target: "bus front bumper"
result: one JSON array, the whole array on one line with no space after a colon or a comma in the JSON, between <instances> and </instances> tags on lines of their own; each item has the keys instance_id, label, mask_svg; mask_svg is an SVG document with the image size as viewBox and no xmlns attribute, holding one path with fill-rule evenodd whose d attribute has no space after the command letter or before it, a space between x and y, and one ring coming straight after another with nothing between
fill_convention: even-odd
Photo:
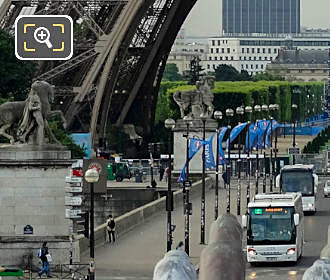
<instances>
[{"instance_id":1,"label":"bus front bumper","mask_svg":"<svg viewBox=\"0 0 330 280\"><path fill-rule=\"evenodd\" d=\"M284 251L275 249L274 251L265 251L261 249L259 250L255 247L254 246L255 251L249 251L249 249L247 249L247 260L249 263L258 262L296 262L297 260L297 254L296 250L290 250L290 248Z\"/></svg>"}]
</instances>

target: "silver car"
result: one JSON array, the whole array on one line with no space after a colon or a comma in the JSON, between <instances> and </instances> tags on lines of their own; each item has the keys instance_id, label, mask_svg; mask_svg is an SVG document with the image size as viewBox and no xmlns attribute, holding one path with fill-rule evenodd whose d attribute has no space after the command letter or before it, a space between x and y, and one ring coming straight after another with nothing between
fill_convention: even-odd
<instances>
[{"instance_id":1,"label":"silver car","mask_svg":"<svg viewBox=\"0 0 330 280\"><path fill-rule=\"evenodd\" d=\"M329 197L330 195L330 180L328 180L325 182L324 189L324 197Z\"/></svg>"}]
</instances>

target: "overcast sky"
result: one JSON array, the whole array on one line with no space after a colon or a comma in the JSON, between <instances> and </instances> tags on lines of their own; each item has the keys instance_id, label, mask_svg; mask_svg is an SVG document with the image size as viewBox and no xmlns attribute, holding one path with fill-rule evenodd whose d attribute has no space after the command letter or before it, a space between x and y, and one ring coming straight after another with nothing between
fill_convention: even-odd
<instances>
[{"instance_id":1,"label":"overcast sky","mask_svg":"<svg viewBox=\"0 0 330 280\"><path fill-rule=\"evenodd\" d=\"M184 24L184 26L187 35L196 36L211 36L220 35L221 9L221 0L198 0L192 11ZM301 25L316 28L330 28L330 0L301 0Z\"/></svg>"}]
</instances>

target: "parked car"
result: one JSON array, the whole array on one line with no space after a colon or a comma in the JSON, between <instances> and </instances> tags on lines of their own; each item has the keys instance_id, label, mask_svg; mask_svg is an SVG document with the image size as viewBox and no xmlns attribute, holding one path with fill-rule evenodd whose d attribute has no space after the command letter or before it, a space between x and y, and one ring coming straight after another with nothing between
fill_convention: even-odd
<instances>
[{"instance_id":1,"label":"parked car","mask_svg":"<svg viewBox=\"0 0 330 280\"><path fill-rule=\"evenodd\" d=\"M324 194L324 197L329 197L330 195L330 180L327 180L325 183L324 188L324 192L323 190Z\"/></svg>"}]
</instances>

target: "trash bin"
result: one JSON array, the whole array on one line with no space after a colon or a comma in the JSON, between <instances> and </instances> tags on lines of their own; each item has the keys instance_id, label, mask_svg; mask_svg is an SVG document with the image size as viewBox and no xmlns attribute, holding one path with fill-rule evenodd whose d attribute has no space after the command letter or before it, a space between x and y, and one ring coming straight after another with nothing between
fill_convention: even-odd
<instances>
[{"instance_id":1,"label":"trash bin","mask_svg":"<svg viewBox=\"0 0 330 280\"><path fill-rule=\"evenodd\" d=\"M107 180L114 180L115 178L115 174L113 173L113 169L111 164L108 164L107 167Z\"/></svg>"},{"instance_id":2,"label":"trash bin","mask_svg":"<svg viewBox=\"0 0 330 280\"><path fill-rule=\"evenodd\" d=\"M138 169L136 169L135 172L135 182L137 183L141 183L143 182L142 175L143 177L143 173Z\"/></svg>"}]
</instances>

